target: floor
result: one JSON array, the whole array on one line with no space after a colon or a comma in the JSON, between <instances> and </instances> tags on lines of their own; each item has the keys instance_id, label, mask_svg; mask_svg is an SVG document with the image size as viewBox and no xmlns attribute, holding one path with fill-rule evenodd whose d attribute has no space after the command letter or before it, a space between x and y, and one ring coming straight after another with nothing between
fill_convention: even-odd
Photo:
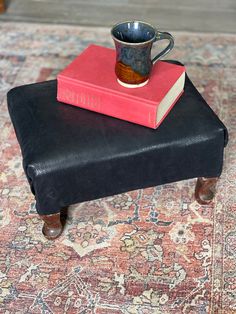
<instances>
[{"instance_id":1,"label":"floor","mask_svg":"<svg viewBox=\"0 0 236 314\"><path fill-rule=\"evenodd\" d=\"M197 0L193 1L185 0L177 0L178 4L172 0L89 0L68 0L64 1L60 0L5 0L7 8L5 14L0 14L0 21L18 21L31 22L54 23L70 24L94 26L110 26L119 21L135 19L148 21L156 26L161 30L179 30L186 31L235 33L236 27L236 0Z\"/></svg>"}]
</instances>

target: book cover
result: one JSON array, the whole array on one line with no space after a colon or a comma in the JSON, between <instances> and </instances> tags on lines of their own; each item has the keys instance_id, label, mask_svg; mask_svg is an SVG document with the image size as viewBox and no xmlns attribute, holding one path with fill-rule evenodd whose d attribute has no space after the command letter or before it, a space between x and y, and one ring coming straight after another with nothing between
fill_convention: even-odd
<instances>
[{"instance_id":1,"label":"book cover","mask_svg":"<svg viewBox=\"0 0 236 314\"><path fill-rule=\"evenodd\" d=\"M160 125L183 92L185 77L185 70L184 66L176 65L162 61L158 61L153 67L150 79L147 85L143 87L131 89L121 86L117 81L114 69L115 65L116 52L112 49L95 45L91 45L86 49L62 71L57 75L57 100L64 103L76 106L124 120L155 129Z\"/></svg>"}]
</instances>

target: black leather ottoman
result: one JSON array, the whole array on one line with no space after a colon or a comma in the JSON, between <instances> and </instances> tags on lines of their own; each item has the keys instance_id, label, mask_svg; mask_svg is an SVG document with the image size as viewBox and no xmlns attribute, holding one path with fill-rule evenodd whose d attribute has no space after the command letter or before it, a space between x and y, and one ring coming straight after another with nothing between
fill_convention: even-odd
<instances>
[{"instance_id":1,"label":"black leather ottoman","mask_svg":"<svg viewBox=\"0 0 236 314\"><path fill-rule=\"evenodd\" d=\"M227 130L203 99L187 77L183 95L159 128L154 130L57 102L56 97L56 80L17 87L8 92L8 104L10 114L21 149L23 158L23 166L32 191L35 195L37 211L44 221L43 233L48 239L53 239L59 236L63 230L60 217L60 209L74 203L95 199L128 191L186 179L198 177L195 195L198 201L203 204L210 202L214 195L215 184L222 170L224 148L227 142Z\"/></svg>"}]
</instances>

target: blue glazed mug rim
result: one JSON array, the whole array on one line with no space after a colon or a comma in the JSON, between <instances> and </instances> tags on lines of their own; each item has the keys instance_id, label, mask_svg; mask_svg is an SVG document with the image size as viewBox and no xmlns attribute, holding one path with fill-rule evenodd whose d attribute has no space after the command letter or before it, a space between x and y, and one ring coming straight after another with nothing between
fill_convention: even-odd
<instances>
[{"instance_id":1,"label":"blue glazed mug rim","mask_svg":"<svg viewBox=\"0 0 236 314\"><path fill-rule=\"evenodd\" d=\"M113 26L111 30L111 35L114 40L118 42L124 44L122 45L134 46L138 46L145 45L152 42L156 41L157 31L157 30L154 26L149 23L143 21L137 20L131 20L127 21L119 22L114 25ZM119 26L123 24L127 24L128 23L138 23L146 25L153 29L154 33L154 36L150 39L145 41L134 43L136 42L131 42L123 41L117 38L113 33L115 29Z\"/></svg>"}]
</instances>

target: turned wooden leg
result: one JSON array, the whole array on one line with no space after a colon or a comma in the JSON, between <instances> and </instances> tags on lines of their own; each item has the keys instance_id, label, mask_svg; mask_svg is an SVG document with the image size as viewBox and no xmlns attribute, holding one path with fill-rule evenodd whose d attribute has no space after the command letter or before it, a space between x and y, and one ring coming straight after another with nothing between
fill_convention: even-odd
<instances>
[{"instance_id":1,"label":"turned wooden leg","mask_svg":"<svg viewBox=\"0 0 236 314\"><path fill-rule=\"evenodd\" d=\"M0 13L3 13L5 10L4 0L0 0Z\"/></svg>"},{"instance_id":2,"label":"turned wooden leg","mask_svg":"<svg viewBox=\"0 0 236 314\"><path fill-rule=\"evenodd\" d=\"M201 177L199 178L198 178L195 189L195 197L198 203L202 205L205 205L210 203L213 199L215 195L216 189L216 184L219 178L218 177L210 178Z\"/></svg>"},{"instance_id":3,"label":"turned wooden leg","mask_svg":"<svg viewBox=\"0 0 236 314\"><path fill-rule=\"evenodd\" d=\"M45 237L50 240L53 240L59 237L61 234L63 230L62 222L61 221L61 217L60 213L55 213L57 214L45 215L40 215L40 216L44 222L44 225L42 231Z\"/></svg>"}]
</instances>

